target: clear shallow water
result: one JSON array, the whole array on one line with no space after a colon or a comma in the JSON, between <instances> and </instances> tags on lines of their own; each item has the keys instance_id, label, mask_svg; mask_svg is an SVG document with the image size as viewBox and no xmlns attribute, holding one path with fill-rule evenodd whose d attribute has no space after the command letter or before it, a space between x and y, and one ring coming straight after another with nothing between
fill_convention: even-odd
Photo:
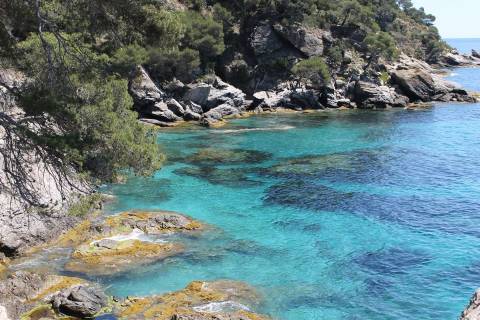
<instances>
[{"instance_id":1,"label":"clear shallow water","mask_svg":"<svg viewBox=\"0 0 480 320\"><path fill-rule=\"evenodd\" d=\"M261 116L232 121L228 127L213 130L201 129L170 130L161 133L158 139L171 161L151 179L133 179L126 184L109 186L106 190L118 196L118 201L109 209L114 212L132 209L164 209L182 212L212 225L214 229L199 238L185 240L190 248L184 255L113 278L101 278L112 293L120 296L157 294L182 288L191 281L227 278L246 281L256 286L266 296L261 311L280 319L296 320L338 319L456 319L480 281L480 104L443 104L431 109L419 111L394 110L381 112L349 111L308 114ZM243 159L220 163L193 160L188 156L209 148L233 151L232 159L241 152ZM480 89L480 70L462 69L456 71L455 82L467 80L468 87Z\"/></svg>"}]
</instances>

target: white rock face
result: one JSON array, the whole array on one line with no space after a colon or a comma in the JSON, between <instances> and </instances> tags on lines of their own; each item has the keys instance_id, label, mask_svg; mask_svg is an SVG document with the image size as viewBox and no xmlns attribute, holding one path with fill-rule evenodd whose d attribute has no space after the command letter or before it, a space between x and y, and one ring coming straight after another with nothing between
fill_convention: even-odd
<instances>
[{"instance_id":1,"label":"white rock face","mask_svg":"<svg viewBox=\"0 0 480 320\"><path fill-rule=\"evenodd\" d=\"M2 306L0 306L0 320L10 320L10 318L8 316L6 308Z\"/></svg>"}]
</instances>

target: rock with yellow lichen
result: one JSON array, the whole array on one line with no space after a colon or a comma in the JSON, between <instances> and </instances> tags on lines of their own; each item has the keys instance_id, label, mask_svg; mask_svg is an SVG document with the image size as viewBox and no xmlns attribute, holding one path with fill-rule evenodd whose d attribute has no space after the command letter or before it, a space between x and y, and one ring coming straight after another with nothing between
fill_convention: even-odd
<instances>
[{"instance_id":1,"label":"rock with yellow lichen","mask_svg":"<svg viewBox=\"0 0 480 320\"><path fill-rule=\"evenodd\" d=\"M108 217L101 221L86 221L63 235L57 240L57 244L66 246L70 245L75 247L70 260L65 266L66 270L94 275L106 275L130 270L142 265L158 261L177 254L183 251L183 245L176 243L168 243L163 240L159 241L154 237L174 233L190 233L203 229L202 224L186 216L173 212L166 211L152 212L131 211Z\"/></svg>"},{"instance_id":2,"label":"rock with yellow lichen","mask_svg":"<svg viewBox=\"0 0 480 320\"><path fill-rule=\"evenodd\" d=\"M259 296L252 288L245 284L240 282L226 281L217 281L215 282L193 282L188 287L183 290L159 296L140 298L131 298L127 299L119 305L115 313L121 319L144 319L167 320L262 320L270 319L265 316L256 314L252 310L259 302Z\"/></svg>"},{"instance_id":3,"label":"rock with yellow lichen","mask_svg":"<svg viewBox=\"0 0 480 320\"><path fill-rule=\"evenodd\" d=\"M106 275L131 270L141 265L150 263L164 259L182 252L182 245L171 243L158 243L146 241L132 240L117 241L109 239L105 239L97 242L83 244L76 248L72 255L71 260L65 265L65 269L69 271L84 273L92 275Z\"/></svg>"},{"instance_id":4,"label":"rock with yellow lichen","mask_svg":"<svg viewBox=\"0 0 480 320\"><path fill-rule=\"evenodd\" d=\"M158 235L176 232L193 232L204 228L201 223L186 216L178 213L167 211L150 212L138 211L131 211L109 216L104 219L90 220L86 220L80 223L74 228L68 231L55 240L53 245L66 246L77 246L84 243L109 237L121 235L126 235L134 231L140 231L148 235Z\"/></svg>"},{"instance_id":5,"label":"rock with yellow lichen","mask_svg":"<svg viewBox=\"0 0 480 320\"><path fill-rule=\"evenodd\" d=\"M9 275L4 279L0 281L0 308L5 314L5 319L20 319L22 314L26 313L30 310L38 308L41 305L47 304L53 295L63 290L76 286L88 283L82 279L48 274L18 271ZM21 319L38 319L31 317L29 318L25 316Z\"/></svg>"}]
</instances>

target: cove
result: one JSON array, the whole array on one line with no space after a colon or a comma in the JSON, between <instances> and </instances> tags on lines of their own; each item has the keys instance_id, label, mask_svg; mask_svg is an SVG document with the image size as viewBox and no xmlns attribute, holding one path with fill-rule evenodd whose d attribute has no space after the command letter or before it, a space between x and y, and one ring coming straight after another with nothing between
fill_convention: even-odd
<instances>
[{"instance_id":1,"label":"cove","mask_svg":"<svg viewBox=\"0 0 480 320\"><path fill-rule=\"evenodd\" d=\"M158 140L168 158L164 167L151 178L133 178L124 185L107 185L103 191L119 197L108 209L111 214L131 209L163 209L184 213L211 226L209 231L199 237L184 240L188 249L182 255L115 277L99 277L111 293L117 296L158 294L181 289L194 280L228 279L245 281L259 289L265 299L259 310L279 319L456 319L480 281L480 197L480 104L460 104L450 103L419 110L357 111L327 111L308 114L268 115L230 121L228 126L216 129L186 128L161 131ZM480 90L480 69L457 69L450 78L472 90Z\"/></svg>"}]
</instances>

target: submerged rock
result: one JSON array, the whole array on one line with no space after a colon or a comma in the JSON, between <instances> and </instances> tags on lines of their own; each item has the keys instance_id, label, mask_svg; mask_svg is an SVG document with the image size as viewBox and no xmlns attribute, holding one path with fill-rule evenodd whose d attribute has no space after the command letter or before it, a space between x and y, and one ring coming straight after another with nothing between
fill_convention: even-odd
<instances>
[{"instance_id":1,"label":"submerged rock","mask_svg":"<svg viewBox=\"0 0 480 320\"><path fill-rule=\"evenodd\" d=\"M205 148L184 159L185 162L198 165L213 165L251 163L257 163L262 162L270 158L270 154L260 151L255 150L235 149L223 149L209 148Z\"/></svg>"},{"instance_id":2,"label":"submerged rock","mask_svg":"<svg viewBox=\"0 0 480 320\"><path fill-rule=\"evenodd\" d=\"M175 170L174 173L181 175L184 175L206 180L211 183L215 185L219 184L224 185L230 187L241 187L256 186L261 183L248 178L246 170L240 169L234 169L230 168L226 169L218 168L207 166L201 166L199 167L188 167Z\"/></svg>"}]
</instances>

